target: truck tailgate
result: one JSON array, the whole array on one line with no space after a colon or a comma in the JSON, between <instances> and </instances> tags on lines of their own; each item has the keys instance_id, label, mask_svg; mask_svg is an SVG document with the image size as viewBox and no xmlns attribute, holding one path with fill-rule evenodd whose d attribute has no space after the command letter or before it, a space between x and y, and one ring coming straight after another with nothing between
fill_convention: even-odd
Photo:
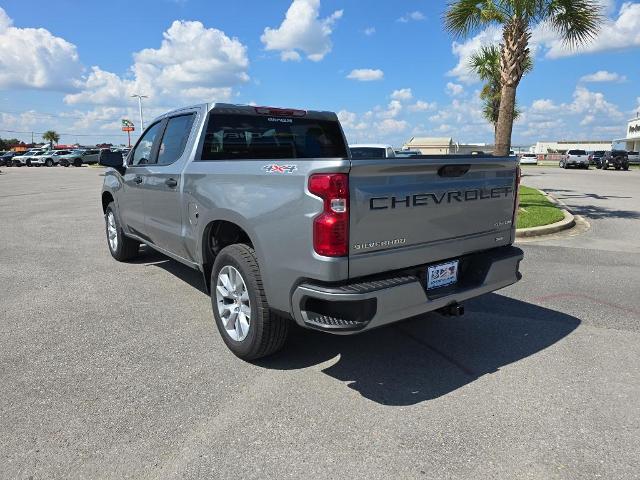
<instances>
[{"instance_id":1,"label":"truck tailgate","mask_svg":"<svg viewBox=\"0 0 640 480\"><path fill-rule=\"evenodd\" d=\"M349 177L350 191L350 230L349 277L353 278L451 259L473 252L499 247L512 243L514 233L512 224L516 187L517 160L509 157L454 157L449 156L388 160L353 160Z\"/></svg>"}]
</instances>

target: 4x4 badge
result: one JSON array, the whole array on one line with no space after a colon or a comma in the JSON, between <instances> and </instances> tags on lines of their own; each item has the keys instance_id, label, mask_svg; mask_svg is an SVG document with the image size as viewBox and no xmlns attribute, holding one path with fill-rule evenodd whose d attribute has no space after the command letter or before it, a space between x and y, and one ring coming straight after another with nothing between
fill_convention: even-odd
<instances>
[{"instance_id":1,"label":"4x4 badge","mask_svg":"<svg viewBox=\"0 0 640 480\"><path fill-rule=\"evenodd\" d=\"M271 165L266 165L261 168L268 173L278 173L282 174L295 172L297 169L297 165L287 165L269 164Z\"/></svg>"}]
</instances>

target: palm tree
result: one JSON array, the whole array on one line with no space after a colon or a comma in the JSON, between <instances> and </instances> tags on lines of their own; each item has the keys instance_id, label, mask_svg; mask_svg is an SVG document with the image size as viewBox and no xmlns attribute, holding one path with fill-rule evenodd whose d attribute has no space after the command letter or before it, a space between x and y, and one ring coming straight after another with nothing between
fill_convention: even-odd
<instances>
[{"instance_id":1,"label":"palm tree","mask_svg":"<svg viewBox=\"0 0 640 480\"><path fill-rule=\"evenodd\" d=\"M53 143L58 143L60 139L60 135L56 132L52 130L47 130L42 136L43 140L48 141L51 147L53 146Z\"/></svg>"},{"instance_id":2,"label":"palm tree","mask_svg":"<svg viewBox=\"0 0 640 480\"><path fill-rule=\"evenodd\" d=\"M496 155L508 155L510 148L517 88L522 77L529 53L529 43L533 28L543 22L556 32L568 46L573 47L586 43L594 37L602 19L600 3L596 0L453 0L448 5L444 18L445 28L454 35L460 38L467 37L490 25L498 25L502 27L502 41L500 48L501 99L496 131Z\"/></svg>"},{"instance_id":3,"label":"palm tree","mask_svg":"<svg viewBox=\"0 0 640 480\"><path fill-rule=\"evenodd\" d=\"M500 50L496 45L482 46L478 51L471 56L469 65L475 72L481 80L485 82L480 94L480 98L484 101L483 114L485 117L494 127L494 134L496 133L499 114L501 94ZM524 67L524 74L529 73L533 69L533 64L530 56L528 55ZM514 121L521 115L516 103L514 107L513 117Z\"/></svg>"}]
</instances>

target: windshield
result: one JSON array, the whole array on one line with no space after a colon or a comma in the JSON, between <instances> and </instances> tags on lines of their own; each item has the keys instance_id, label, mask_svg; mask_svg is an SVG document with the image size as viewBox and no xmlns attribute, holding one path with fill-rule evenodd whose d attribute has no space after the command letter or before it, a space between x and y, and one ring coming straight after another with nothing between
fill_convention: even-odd
<instances>
[{"instance_id":1,"label":"windshield","mask_svg":"<svg viewBox=\"0 0 640 480\"><path fill-rule=\"evenodd\" d=\"M351 154L353 159L376 158L385 158L386 148L366 147L356 147L354 148L350 148Z\"/></svg>"},{"instance_id":2,"label":"windshield","mask_svg":"<svg viewBox=\"0 0 640 480\"><path fill-rule=\"evenodd\" d=\"M571 150L567 153L569 153L569 155L586 155L586 151L584 150Z\"/></svg>"},{"instance_id":3,"label":"windshield","mask_svg":"<svg viewBox=\"0 0 640 480\"><path fill-rule=\"evenodd\" d=\"M345 143L338 121L293 117L275 117L237 114L222 114L214 111L210 113L201 160L267 159L320 158L347 158Z\"/></svg>"}]
</instances>

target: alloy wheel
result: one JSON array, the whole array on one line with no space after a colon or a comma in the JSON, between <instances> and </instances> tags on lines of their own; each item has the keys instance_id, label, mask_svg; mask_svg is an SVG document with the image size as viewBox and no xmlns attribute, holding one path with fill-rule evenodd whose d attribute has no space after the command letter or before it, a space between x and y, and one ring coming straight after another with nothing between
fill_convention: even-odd
<instances>
[{"instance_id":1,"label":"alloy wheel","mask_svg":"<svg viewBox=\"0 0 640 480\"><path fill-rule=\"evenodd\" d=\"M228 265L222 268L218 274L216 284L216 302L219 315L225 330L231 339L239 342L244 340L248 335L251 323L251 307L250 300L247 288L243 278L239 271L232 266Z\"/></svg>"}]
</instances>

